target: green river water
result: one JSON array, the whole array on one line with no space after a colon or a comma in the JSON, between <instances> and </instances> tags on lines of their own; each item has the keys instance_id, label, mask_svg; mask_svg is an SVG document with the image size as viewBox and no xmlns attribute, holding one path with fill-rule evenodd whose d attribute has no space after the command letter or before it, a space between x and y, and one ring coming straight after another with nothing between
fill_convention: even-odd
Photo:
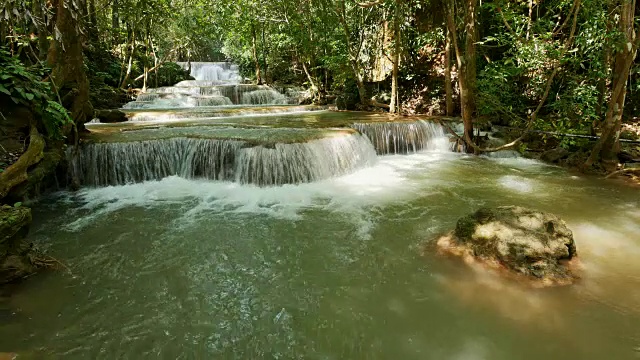
<instances>
[{"instance_id":1,"label":"green river water","mask_svg":"<svg viewBox=\"0 0 640 360\"><path fill-rule=\"evenodd\" d=\"M0 352L17 352L22 358L97 359L449 359L453 360L572 359L640 359L640 192L623 184L573 175L562 169L520 158L496 159L441 152L426 152L410 155L379 156L377 164L345 176L307 184L265 187L173 177L132 185L84 189L54 194L36 203L30 239L69 266L72 272L51 272L28 280L0 303ZM575 286L547 289L529 289L471 269L458 260L439 256L430 244L440 234L453 228L458 218L483 206L520 205L553 212L566 220L574 234L584 271L583 279Z\"/></svg>"}]
</instances>

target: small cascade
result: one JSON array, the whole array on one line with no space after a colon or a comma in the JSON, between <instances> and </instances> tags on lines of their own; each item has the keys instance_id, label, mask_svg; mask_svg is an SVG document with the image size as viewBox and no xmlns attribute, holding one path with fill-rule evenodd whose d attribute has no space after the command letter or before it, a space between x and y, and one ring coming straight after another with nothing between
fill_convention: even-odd
<instances>
[{"instance_id":1,"label":"small cascade","mask_svg":"<svg viewBox=\"0 0 640 360\"><path fill-rule=\"evenodd\" d=\"M367 138L359 134L343 134L306 142L289 144L277 143L272 147L254 146L244 141L226 139L222 140L212 139L177 138L121 143L99 143L84 145L77 152L72 146L67 153L70 177L78 181L81 185L92 186L120 185L160 179L176 175L184 178L234 181L243 184L253 184L261 186L272 186L310 182L346 174L358 168L372 165L376 160L375 150Z\"/></svg>"},{"instance_id":2,"label":"small cascade","mask_svg":"<svg viewBox=\"0 0 640 360\"><path fill-rule=\"evenodd\" d=\"M269 105L267 104L281 105L288 104L289 100L286 96L273 89L262 89L244 93L242 96L242 104L249 105Z\"/></svg>"},{"instance_id":3,"label":"small cascade","mask_svg":"<svg viewBox=\"0 0 640 360\"><path fill-rule=\"evenodd\" d=\"M445 135L444 130L438 123L420 120L413 122L390 122L356 123L350 126L365 135L370 139L378 154L400 154L415 153L422 150L447 151L451 151L451 144L449 138Z\"/></svg>"},{"instance_id":4,"label":"small cascade","mask_svg":"<svg viewBox=\"0 0 640 360\"><path fill-rule=\"evenodd\" d=\"M237 84L242 81L238 66L227 62L193 62L189 63L185 62L181 62L177 63L185 69L188 69L191 65L191 76L198 81L206 81L222 83Z\"/></svg>"},{"instance_id":5,"label":"small cascade","mask_svg":"<svg viewBox=\"0 0 640 360\"><path fill-rule=\"evenodd\" d=\"M269 148L261 146L242 149L236 161L236 173L235 178L237 182L272 186L276 185L305 183L347 174L355 169L372 165L376 160L376 153L369 141L361 135L348 135L346 136L336 136L304 143L282 144L276 144L274 148Z\"/></svg>"}]
</instances>

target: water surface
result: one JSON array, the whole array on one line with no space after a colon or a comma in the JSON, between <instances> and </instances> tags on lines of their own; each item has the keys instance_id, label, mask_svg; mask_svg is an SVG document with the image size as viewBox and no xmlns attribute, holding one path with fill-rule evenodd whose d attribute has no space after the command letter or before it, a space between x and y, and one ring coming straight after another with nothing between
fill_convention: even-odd
<instances>
[{"instance_id":1,"label":"water surface","mask_svg":"<svg viewBox=\"0 0 640 360\"><path fill-rule=\"evenodd\" d=\"M137 184L59 193L37 204L30 238L72 268L73 275L63 272L39 276L26 282L5 302L0 331L0 350L47 358L82 359L192 359L196 358L263 359L634 359L640 356L640 196L635 189L614 183L572 175L561 169L524 159L477 158L453 153L425 152L411 155L380 156L375 165L346 176L306 184L265 187L173 177ZM573 230L584 269L584 279L575 286L551 289L526 289L465 267L461 262L437 255L428 245L437 235L454 227L457 219L481 206L520 205L553 212L565 219Z\"/></svg>"}]
</instances>

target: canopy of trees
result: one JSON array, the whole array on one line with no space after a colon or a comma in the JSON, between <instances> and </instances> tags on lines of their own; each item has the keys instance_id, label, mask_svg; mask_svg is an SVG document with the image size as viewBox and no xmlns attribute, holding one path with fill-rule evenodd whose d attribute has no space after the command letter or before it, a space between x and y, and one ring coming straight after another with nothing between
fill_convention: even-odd
<instances>
[{"instance_id":1,"label":"canopy of trees","mask_svg":"<svg viewBox=\"0 0 640 360\"><path fill-rule=\"evenodd\" d=\"M51 99L63 103L78 126L91 115L90 87L143 88L174 82L187 75L170 61L232 61L238 63L247 78L257 83L296 83L309 86L316 102L326 102L328 94L337 94L347 108L382 109L395 113L429 113L462 116L466 129L461 139L470 151L481 152L505 148L482 148L474 137L474 128L483 118L521 128L602 135L584 165L610 164L616 157L623 118L633 118L640 102L636 54L639 43L636 0L369 0L5 0L0 7L0 44L27 67L45 71L39 80L51 83ZM14 89L0 84L0 92L14 96ZM521 138L505 147L516 146Z\"/></svg>"}]
</instances>

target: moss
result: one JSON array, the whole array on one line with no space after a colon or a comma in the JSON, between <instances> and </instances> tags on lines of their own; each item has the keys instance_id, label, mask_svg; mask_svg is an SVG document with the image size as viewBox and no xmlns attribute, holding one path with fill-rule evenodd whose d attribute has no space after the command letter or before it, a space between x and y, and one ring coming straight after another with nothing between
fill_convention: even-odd
<instances>
[{"instance_id":1,"label":"moss","mask_svg":"<svg viewBox=\"0 0 640 360\"><path fill-rule=\"evenodd\" d=\"M16 238L25 236L31 221L31 209L24 207L13 207L5 205L0 208L0 243L5 244L13 242Z\"/></svg>"},{"instance_id":2,"label":"moss","mask_svg":"<svg viewBox=\"0 0 640 360\"><path fill-rule=\"evenodd\" d=\"M469 240L471 238L475 231L477 221L473 215L469 215L462 218L458 221L456 226L455 233L456 237L460 240L465 241Z\"/></svg>"}]
</instances>

